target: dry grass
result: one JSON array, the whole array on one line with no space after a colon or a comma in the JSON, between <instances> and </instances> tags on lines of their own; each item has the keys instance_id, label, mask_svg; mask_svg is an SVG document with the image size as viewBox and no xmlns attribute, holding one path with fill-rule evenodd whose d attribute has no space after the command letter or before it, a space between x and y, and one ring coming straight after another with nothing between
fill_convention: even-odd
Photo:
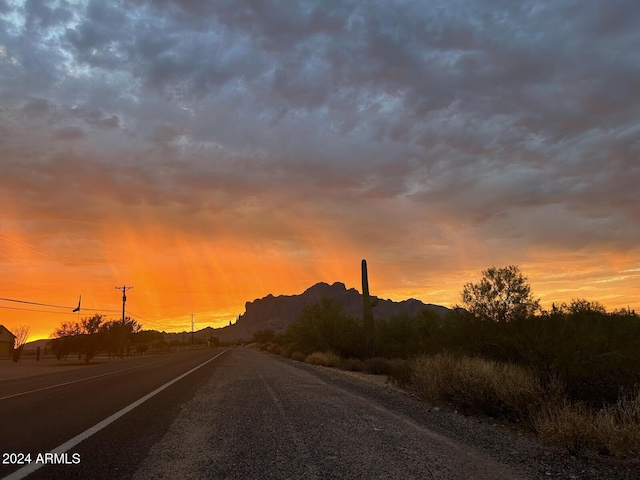
<instances>
[{"instance_id":1,"label":"dry grass","mask_svg":"<svg viewBox=\"0 0 640 480\"><path fill-rule=\"evenodd\" d=\"M411 380L412 388L425 399L435 402L451 402L465 410L478 411L493 416L501 416L513 419L528 419L530 412L540 400L542 391L538 378L527 369L515 365L503 364L479 358L461 357L448 353L441 353L430 356L421 356L414 359L411 364Z\"/></svg>"},{"instance_id":2,"label":"dry grass","mask_svg":"<svg viewBox=\"0 0 640 480\"><path fill-rule=\"evenodd\" d=\"M341 371L342 370L356 372L363 372L365 369L365 365L363 361L359 359L355 358L347 358L342 360L340 366Z\"/></svg>"},{"instance_id":3,"label":"dry grass","mask_svg":"<svg viewBox=\"0 0 640 480\"><path fill-rule=\"evenodd\" d=\"M389 359L380 357L372 357L364 360L365 372L376 375L389 375L392 369L391 362Z\"/></svg>"},{"instance_id":4,"label":"dry grass","mask_svg":"<svg viewBox=\"0 0 640 480\"><path fill-rule=\"evenodd\" d=\"M306 357L304 361L310 364L323 366L328 367L339 368L341 364L341 358L333 352L314 352Z\"/></svg>"},{"instance_id":5,"label":"dry grass","mask_svg":"<svg viewBox=\"0 0 640 480\"><path fill-rule=\"evenodd\" d=\"M298 351L293 351L295 352L290 352L289 358L296 361L304 362L306 357L300 352Z\"/></svg>"},{"instance_id":6,"label":"dry grass","mask_svg":"<svg viewBox=\"0 0 640 480\"><path fill-rule=\"evenodd\" d=\"M273 353L279 355L281 354L281 348L279 345L275 344L269 343L266 349L267 349L268 352Z\"/></svg>"},{"instance_id":7,"label":"dry grass","mask_svg":"<svg viewBox=\"0 0 640 480\"><path fill-rule=\"evenodd\" d=\"M560 402L542 405L537 411L532 414L532 423L541 441L566 449L570 454L578 454L588 449L595 449L597 445L597 431L595 425L596 416L592 410L583 404L572 404L565 400Z\"/></svg>"},{"instance_id":8,"label":"dry grass","mask_svg":"<svg viewBox=\"0 0 640 480\"><path fill-rule=\"evenodd\" d=\"M596 410L581 403L571 402L562 396L562 390L554 381L543 390L536 375L521 367L477 358L455 356L449 353L417 357L411 364L411 388L426 400L433 402L451 403L466 410L477 411L490 415L522 420L533 427L541 440L567 450L572 454L593 451L618 457L631 456L640 457L640 390L628 395L623 395L615 405Z\"/></svg>"},{"instance_id":9,"label":"dry grass","mask_svg":"<svg viewBox=\"0 0 640 480\"><path fill-rule=\"evenodd\" d=\"M618 400L617 404L606 408L599 412L597 426L601 442L606 449L615 455L625 455L629 454L638 457L640 456L640 388L632 394L623 396Z\"/></svg>"},{"instance_id":10,"label":"dry grass","mask_svg":"<svg viewBox=\"0 0 640 480\"><path fill-rule=\"evenodd\" d=\"M597 411L580 403L572 403L565 401L544 406L534 414L532 419L534 427L541 440L567 450L572 454L578 454L587 450L596 451L602 454L610 454L618 457L631 456L640 457L640 390L634 394L623 396L616 404Z\"/></svg>"}]
</instances>

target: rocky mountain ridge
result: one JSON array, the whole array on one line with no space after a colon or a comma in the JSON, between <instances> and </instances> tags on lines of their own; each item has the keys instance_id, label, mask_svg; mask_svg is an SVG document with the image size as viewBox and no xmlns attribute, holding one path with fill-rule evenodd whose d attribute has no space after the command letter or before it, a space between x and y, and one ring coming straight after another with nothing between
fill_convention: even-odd
<instances>
[{"instance_id":1,"label":"rocky mountain ridge","mask_svg":"<svg viewBox=\"0 0 640 480\"><path fill-rule=\"evenodd\" d=\"M220 328L212 329L210 333L223 341L233 341L239 339L250 339L257 330L271 329L277 332L284 331L288 325L298 318L304 307L318 302L324 297L328 297L341 305L344 313L362 319L362 295L355 288L347 289L343 283L337 281L331 285L321 282L312 286L299 295L285 295L275 296L271 294L264 297L245 304L245 313L240 316L235 324ZM441 316L445 315L450 309L439 305L427 304L415 299L409 299L398 302L371 296L378 299L378 303L374 310L375 318L385 318L402 313L415 314L425 309L431 310Z\"/></svg>"}]
</instances>

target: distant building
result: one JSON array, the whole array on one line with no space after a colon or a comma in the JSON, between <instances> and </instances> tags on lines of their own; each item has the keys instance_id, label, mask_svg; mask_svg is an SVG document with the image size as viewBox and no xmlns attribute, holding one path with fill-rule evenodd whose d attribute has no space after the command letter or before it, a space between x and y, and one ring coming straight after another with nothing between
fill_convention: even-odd
<instances>
[{"instance_id":1,"label":"distant building","mask_svg":"<svg viewBox=\"0 0 640 480\"><path fill-rule=\"evenodd\" d=\"M3 325L0 325L0 357L8 357L12 355L13 350L16 337Z\"/></svg>"}]
</instances>

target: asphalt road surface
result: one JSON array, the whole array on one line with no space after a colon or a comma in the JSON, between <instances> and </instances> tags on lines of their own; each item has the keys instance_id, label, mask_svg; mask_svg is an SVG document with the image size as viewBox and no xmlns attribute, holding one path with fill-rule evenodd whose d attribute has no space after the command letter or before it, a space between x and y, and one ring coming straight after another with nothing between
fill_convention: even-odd
<instances>
[{"instance_id":1,"label":"asphalt road surface","mask_svg":"<svg viewBox=\"0 0 640 480\"><path fill-rule=\"evenodd\" d=\"M518 437L487 425L480 441L474 440L476 421L462 418L455 426L437 423L446 416L410 397L342 374L292 361L246 348L185 353L98 366L83 371L0 383L1 452L48 452L83 433L90 432L66 450L68 464L46 465L27 476L31 479L206 479L296 478L482 479L544 478L552 474L524 468L527 459L518 448ZM91 428L162 386L167 387L102 428ZM17 466L2 465L0 477L20 471Z\"/></svg>"},{"instance_id":2,"label":"asphalt road surface","mask_svg":"<svg viewBox=\"0 0 640 480\"><path fill-rule=\"evenodd\" d=\"M16 463L21 455L30 454L34 463L38 455L50 452L188 371L219 355L223 350L219 349L140 358L105 364L88 366L84 369L74 370L0 382L0 462L0 479L24 466ZM27 478L73 478L127 478L153 441L177 414L181 404L189 399L211 377L212 373L228 353L223 354L156 395L114 423L115 430L111 444L100 443L97 450L86 450L84 445L101 438L114 429L100 431L67 452L70 463L74 460L73 454L80 454L80 463L53 468L46 466ZM115 477L104 474L93 476L91 472L102 468L116 472ZM120 445L132 444L130 436L134 438L133 451L121 452ZM140 419L150 425L139 425Z\"/></svg>"}]
</instances>

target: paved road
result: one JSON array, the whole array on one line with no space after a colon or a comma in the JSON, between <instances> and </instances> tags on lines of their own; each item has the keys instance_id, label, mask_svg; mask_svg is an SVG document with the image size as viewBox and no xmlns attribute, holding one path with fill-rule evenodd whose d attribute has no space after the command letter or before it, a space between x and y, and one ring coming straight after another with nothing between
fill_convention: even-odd
<instances>
[{"instance_id":1,"label":"paved road","mask_svg":"<svg viewBox=\"0 0 640 480\"><path fill-rule=\"evenodd\" d=\"M154 357L146 357L101 365L89 366L84 369L0 382L0 452L6 461L5 453L30 453L33 460L40 453L47 453L87 430L180 375L213 358L224 350L220 349L215 351L200 351ZM204 366L138 408L152 415L151 427L146 430L160 435L162 426L167 427L178 412L177 407L190 398L208 380L215 369L223 360L222 356ZM65 473L85 473L110 461L119 469L127 455L118 453L118 446L121 442L116 438L113 444L108 446L111 454L103 456L100 451L81 451L80 447L89 439L69 451L68 455L72 462L74 453L80 454L80 465L71 465L55 471ZM129 427L134 416L130 413L122 417L117 435L137 435ZM155 439L150 436L145 445L141 444L129 457L140 459ZM14 465L0 464L0 478L20 468ZM38 471L45 479L54 474L48 466ZM167 411L163 411L163 405L157 406L158 400L168 402ZM136 466L133 462L130 471ZM99 432L102 438L105 432Z\"/></svg>"}]
</instances>

